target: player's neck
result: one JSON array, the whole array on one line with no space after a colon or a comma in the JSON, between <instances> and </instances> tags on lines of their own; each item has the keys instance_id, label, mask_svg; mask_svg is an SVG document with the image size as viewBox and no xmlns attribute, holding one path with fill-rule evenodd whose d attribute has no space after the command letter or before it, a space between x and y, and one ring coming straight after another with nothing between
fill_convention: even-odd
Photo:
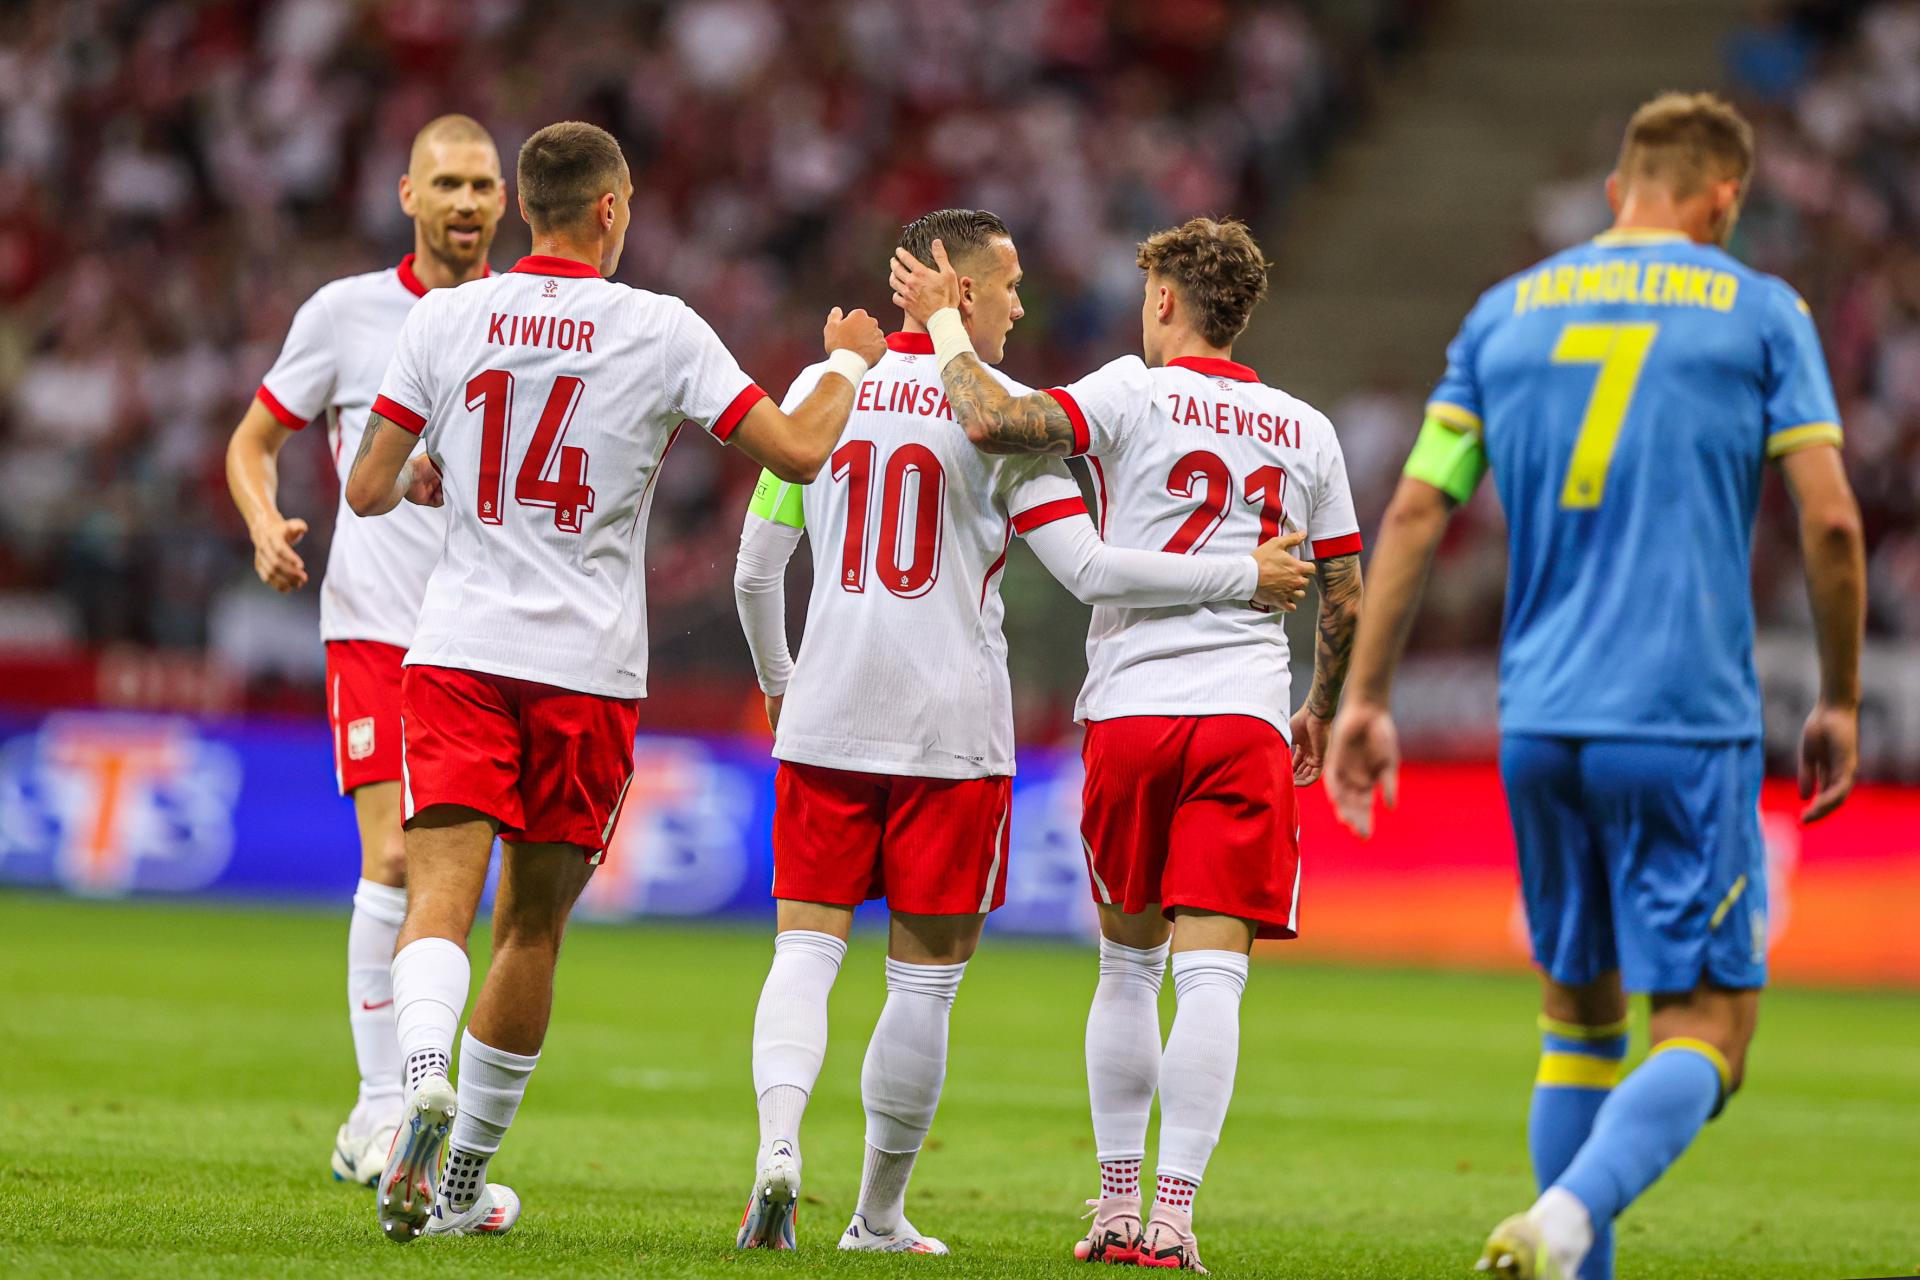
<instances>
[{"instance_id":1,"label":"player's neck","mask_svg":"<svg viewBox=\"0 0 1920 1280\"><path fill-rule=\"evenodd\" d=\"M1627 195L1620 205L1612 228L1613 232L1646 231L1660 231L1680 234L1697 243L1712 243L1714 238L1709 233L1704 221L1663 193L1643 194L1636 192Z\"/></svg>"},{"instance_id":2,"label":"player's neck","mask_svg":"<svg viewBox=\"0 0 1920 1280\"><path fill-rule=\"evenodd\" d=\"M1160 364L1164 366L1177 359L1194 358L1233 361L1233 349L1231 345L1223 347L1215 346L1196 335L1184 334L1178 337L1165 340L1159 349Z\"/></svg>"},{"instance_id":3,"label":"player's neck","mask_svg":"<svg viewBox=\"0 0 1920 1280\"><path fill-rule=\"evenodd\" d=\"M428 290L455 286L486 276L489 264L484 253L465 271L457 271L429 250L422 235L417 232L413 261L413 273Z\"/></svg>"},{"instance_id":4,"label":"player's neck","mask_svg":"<svg viewBox=\"0 0 1920 1280\"><path fill-rule=\"evenodd\" d=\"M599 274L601 256L599 246L587 247L576 238L561 235L536 233L532 238L529 256L561 258L585 264Z\"/></svg>"}]
</instances>

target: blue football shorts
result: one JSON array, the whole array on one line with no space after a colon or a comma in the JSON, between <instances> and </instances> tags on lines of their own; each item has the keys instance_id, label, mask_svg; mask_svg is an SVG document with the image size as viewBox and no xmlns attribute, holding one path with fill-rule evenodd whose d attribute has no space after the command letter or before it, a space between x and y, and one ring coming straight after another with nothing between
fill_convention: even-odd
<instances>
[{"instance_id":1,"label":"blue football shorts","mask_svg":"<svg viewBox=\"0 0 1920 1280\"><path fill-rule=\"evenodd\" d=\"M1499 760L1516 838L1523 893L1535 960L1554 980L1571 985L1586 984L1617 967L1628 992L1689 992L1706 976L1718 987L1761 988L1766 982L1767 904L1766 862L1758 812L1763 766L1760 741L1682 742L1504 735Z\"/></svg>"}]
</instances>

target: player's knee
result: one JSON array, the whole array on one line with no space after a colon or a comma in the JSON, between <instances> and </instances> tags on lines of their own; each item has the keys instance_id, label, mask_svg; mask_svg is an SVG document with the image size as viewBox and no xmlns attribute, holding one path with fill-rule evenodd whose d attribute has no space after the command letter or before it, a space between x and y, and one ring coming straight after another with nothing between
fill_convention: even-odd
<instances>
[{"instance_id":1,"label":"player's knee","mask_svg":"<svg viewBox=\"0 0 1920 1280\"><path fill-rule=\"evenodd\" d=\"M376 853L376 865L381 873L380 882L403 888L407 882L406 850L403 831L396 829Z\"/></svg>"}]
</instances>

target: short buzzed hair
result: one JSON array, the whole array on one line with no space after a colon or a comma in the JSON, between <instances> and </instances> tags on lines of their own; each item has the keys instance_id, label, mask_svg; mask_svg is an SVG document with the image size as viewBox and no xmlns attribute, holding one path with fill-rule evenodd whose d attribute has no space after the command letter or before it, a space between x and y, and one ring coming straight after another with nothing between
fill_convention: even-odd
<instances>
[{"instance_id":1,"label":"short buzzed hair","mask_svg":"<svg viewBox=\"0 0 1920 1280\"><path fill-rule=\"evenodd\" d=\"M492 149L494 142L489 132L475 118L462 114L454 113L440 116L430 121L417 132L411 144L409 162L410 169L419 161L425 148L438 143L469 144L484 144Z\"/></svg>"},{"instance_id":2,"label":"short buzzed hair","mask_svg":"<svg viewBox=\"0 0 1920 1280\"><path fill-rule=\"evenodd\" d=\"M610 133L594 125L574 120L548 125L531 136L519 151L517 176L519 195L533 229L537 232L573 224L584 219L600 196L610 191L617 193L627 166L619 145Z\"/></svg>"},{"instance_id":3,"label":"short buzzed hair","mask_svg":"<svg viewBox=\"0 0 1920 1280\"><path fill-rule=\"evenodd\" d=\"M1011 240L1010 232L1002 219L989 211L973 209L941 209L925 214L902 227L899 244L921 262L930 266L934 263L931 246L933 240L940 239L952 263L975 259L997 239Z\"/></svg>"},{"instance_id":4,"label":"short buzzed hair","mask_svg":"<svg viewBox=\"0 0 1920 1280\"><path fill-rule=\"evenodd\" d=\"M1650 180L1668 186L1676 198L1685 199L1700 193L1710 182L1733 178L1745 183L1755 162L1753 129L1736 108L1715 94L1669 92L1658 96L1638 108L1627 128L1617 167L1618 178L1630 189L1637 181Z\"/></svg>"},{"instance_id":5,"label":"short buzzed hair","mask_svg":"<svg viewBox=\"0 0 1920 1280\"><path fill-rule=\"evenodd\" d=\"M1257 303L1267 294L1269 263L1244 222L1200 217L1155 234L1138 246L1137 266L1171 284L1194 313L1194 327L1211 346L1226 348L1243 332Z\"/></svg>"}]
</instances>

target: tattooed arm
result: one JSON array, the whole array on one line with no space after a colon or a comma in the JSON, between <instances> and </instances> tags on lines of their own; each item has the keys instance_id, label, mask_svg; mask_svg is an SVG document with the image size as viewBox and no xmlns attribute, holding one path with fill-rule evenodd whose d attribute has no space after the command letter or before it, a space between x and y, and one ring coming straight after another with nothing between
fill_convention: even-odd
<instances>
[{"instance_id":1,"label":"tattooed arm","mask_svg":"<svg viewBox=\"0 0 1920 1280\"><path fill-rule=\"evenodd\" d=\"M1060 403L1048 394L1037 392L1015 397L993 377L975 354L968 353L950 360L941 373L955 418L973 444L986 453L1070 455L1074 444L1073 426Z\"/></svg>"},{"instance_id":2,"label":"tattooed arm","mask_svg":"<svg viewBox=\"0 0 1920 1280\"><path fill-rule=\"evenodd\" d=\"M404 500L427 506L440 506L444 503L439 471L425 454L408 461L419 437L376 412L369 419L347 481L346 494L349 507L359 516L375 516L387 513Z\"/></svg>"},{"instance_id":3,"label":"tattooed arm","mask_svg":"<svg viewBox=\"0 0 1920 1280\"><path fill-rule=\"evenodd\" d=\"M1358 553L1331 557L1317 563L1320 586L1314 676L1307 698L1291 720L1296 785L1307 786L1320 776L1332 720L1338 708L1347 675L1360 616L1363 594L1362 574Z\"/></svg>"}]
</instances>

